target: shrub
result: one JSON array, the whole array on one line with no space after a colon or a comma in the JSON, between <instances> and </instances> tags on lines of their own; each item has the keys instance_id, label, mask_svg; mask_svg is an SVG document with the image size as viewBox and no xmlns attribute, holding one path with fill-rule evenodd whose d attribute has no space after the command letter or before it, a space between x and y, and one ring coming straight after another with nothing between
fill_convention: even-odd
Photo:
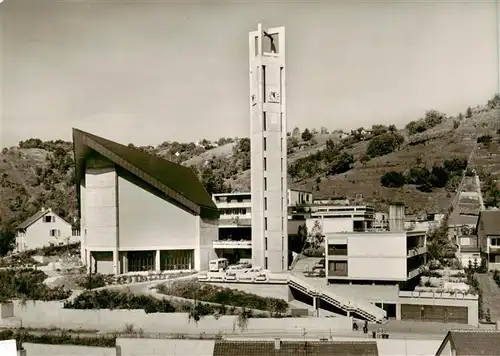
<instances>
[{"instance_id":1,"label":"shrub","mask_svg":"<svg viewBox=\"0 0 500 356\"><path fill-rule=\"evenodd\" d=\"M158 300L150 296L138 295L116 291L104 290L98 291L86 291L77 296L73 301L66 301L64 304L64 308L69 309L144 309L146 313L171 313L176 311L175 307L167 300Z\"/></svg>"},{"instance_id":2,"label":"shrub","mask_svg":"<svg viewBox=\"0 0 500 356\"><path fill-rule=\"evenodd\" d=\"M75 279L75 283L80 287L87 289L93 289L103 287L107 285L107 281L105 277L102 275L98 273L90 275L88 274L79 276Z\"/></svg>"},{"instance_id":3,"label":"shrub","mask_svg":"<svg viewBox=\"0 0 500 356\"><path fill-rule=\"evenodd\" d=\"M56 288L50 288L43 283L43 282L47 277L44 272L32 269L19 269L17 270L0 270L0 298L2 299L25 298L31 300L39 300L46 301L67 299L70 295L72 293L60 287Z\"/></svg>"},{"instance_id":4,"label":"shrub","mask_svg":"<svg viewBox=\"0 0 500 356\"><path fill-rule=\"evenodd\" d=\"M484 135L477 138L477 143L482 143L487 145L491 143L492 141L492 136L490 135Z\"/></svg>"},{"instance_id":5,"label":"shrub","mask_svg":"<svg viewBox=\"0 0 500 356\"><path fill-rule=\"evenodd\" d=\"M170 284L163 284L159 286L158 291L163 294L175 296L188 299L195 299L207 302L230 306L241 307L252 309L265 310L274 313L283 313L287 310L288 305L284 300L275 298L268 298L236 290L190 281L177 281Z\"/></svg>"},{"instance_id":6,"label":"shrub","mask_svg":"<svg viewBox=\"0 0 500 356\"><path fill-rule=\"evenodd\" d=\"M23 342L41 344L64 345L76 345L94 347L116 347L116 337L114 336L81 337L77 334L75 335L63 330L53 331L46 331L42 333L33 333L23 328L18 329L9 329L0 331L0 340L8 340L15 339L17 342L18 349L21 349Z\"/></svg>"},{"instance_id":7,"label":"shrub","mask_svg":"<svg viewBox=\"0 0 500 356\"><path fill-rule=\"evenodd\" d=\"M395 188L404 186L405 182L405 178L403 174L399 172L393 171L392 171L385 173L381 178L381 182L382 186L390 188Z\"/></svg>"}]
</instances>

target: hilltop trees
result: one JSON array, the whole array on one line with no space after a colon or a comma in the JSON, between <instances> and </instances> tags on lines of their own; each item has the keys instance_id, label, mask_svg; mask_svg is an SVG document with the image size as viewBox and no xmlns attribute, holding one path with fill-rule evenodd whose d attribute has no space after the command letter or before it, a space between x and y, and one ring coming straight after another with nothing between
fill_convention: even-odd
<instances>
[{"instance_id":1,"label":"hilltop trees","mask_svg":"<svg viewBox=\"0 0 500 356\"><path fill-rule=\"evenodd\" d=\"M418 190L425 192L430 192L434 188L442 188L447 186L453 178L461 175L467 166L467 160L464 158L459 158L457 157L450 160L445 160L442 166L435 165L430 169L425 166L420 159L416 161L417 163L404 173L393 171L387 172L382 176L380 181L382 186L390 188L396 188L404 186L406 184L416 185Z\"/></svg>"}]
</instances>

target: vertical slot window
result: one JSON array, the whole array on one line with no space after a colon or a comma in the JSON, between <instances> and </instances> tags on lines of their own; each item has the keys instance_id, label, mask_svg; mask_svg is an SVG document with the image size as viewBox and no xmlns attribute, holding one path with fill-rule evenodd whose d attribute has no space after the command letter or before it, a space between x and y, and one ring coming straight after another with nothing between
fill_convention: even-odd
<instances>
[{"instance_id":1,"label":"vertical slot window","mask_svg":"<svg viewBox=\"0 0 500 356\"><path fill-rule=\"evenodd\" d=\"M265 197L264 200L264 208L267 212L267 197Z\"/></svg>"},{"instance_id":2,"label":"vertical slot window","mask_svg":"<svg viewBox=\"0 0 500 356\"><path fill-rule=\"evenodd\" d=\"M268 248L268 240L266 236L265 238L265 250L269 249Z\"/></svg>"},{"instance_id":3,"label":"vertical slot window","mask_svg":"<svg viewBox=\"0 0 500 356\"><path fill-rule=\"evenodd\" d=\"M266 192L267 188L267 179L268 178L264 177L264 189Z\"/></svg>"},{"instance_id":4,"label":"vertical slot window","mask_svg":"<svg viewBox=\"0 0 500 356\"><path fill-rule=\"evenodd\" d=\"M267 159L265 156L263 159L263 168L266 172L267 168Z\"/></svg>"},{"instance_id":5,"label":"vertical slot window","mask_svg":"<svg viewBox=\"0 0 500 356\"><path fill-rule=\"evenodd\" d=\"M262 67L262 72L261 70L262 76L262 101L264 104L267 100L266 99L266 94L265 96L266 90L266 67L264 64Z\"/></svg>"},{"instance_id":6,"label":"vertical slot window","mask_svg":"<svg viewBox=\"0 0 500 356\"><path fill-rule=\"evenodd\" d=\"M265 136L263 139L263 150L266 151L267 149L267 140Z\"/></svg>"},{"instance_id":7,"label":"vertical slot window","mask_svg":"<svg viewBox=\"0 0 500 356\"><path fill-rule=\"evenodd\" d=\"M263 112L262 116L263 118L263 131L266 131L267 129L267 125L266 120L267 122L266 113L267 112Z\"/></svg>"},{"instance_id":8,"label":"vertical slot window","mask_svg":"<svg viewBox=\"0 0 500 356\"><path fill-rule=\"evenodd\" d=\"M267 232L267 217L265 217L264 220L264 228Z\"/></svg>"}]
</instances>

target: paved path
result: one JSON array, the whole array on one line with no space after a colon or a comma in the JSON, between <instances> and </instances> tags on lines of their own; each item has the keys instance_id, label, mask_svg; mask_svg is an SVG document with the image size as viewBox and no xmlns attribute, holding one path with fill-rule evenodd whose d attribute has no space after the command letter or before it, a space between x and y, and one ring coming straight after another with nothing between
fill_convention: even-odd
<instances>
[{"instance_id":1,"label":"paved path","mask_svg":"<svg viewBox=\"0 0 500 356\"><path fill-rule=\"evenodd\" d=\"M489 273L487 274L476 274L480 287L482 291L483 299L483 309L485 313L488 308L490 309L491 319L493 321L500 321L500 289Z\"/></svg>"}]
</instances>

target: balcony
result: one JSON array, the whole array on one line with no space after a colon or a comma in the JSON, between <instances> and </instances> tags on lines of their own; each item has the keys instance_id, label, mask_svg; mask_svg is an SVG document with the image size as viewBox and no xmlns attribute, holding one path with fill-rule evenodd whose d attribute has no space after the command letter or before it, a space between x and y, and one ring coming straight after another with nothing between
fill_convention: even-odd
<instances>
[{"instance_id":1,"label":"balcony","mask_svg":"<svg viewBox=\"0 0 500 356\"><path fill-rule=\"evenodd\" d=\"M216 249L234 249L249 248L253 247L250 240L216 240L218 241L213 241L213 248Z\"/></svg>"},{"instance_id":2,"label":"balcony","mask_svg":"<svg viewBox=\"0 0 500 356\"><path fill-rule=\"evenodd\" d=\"M347 256L348 253L347 246L346 244L332 244L328 245L328 255L331 256Z\"/></svg>"}]
</instances>

